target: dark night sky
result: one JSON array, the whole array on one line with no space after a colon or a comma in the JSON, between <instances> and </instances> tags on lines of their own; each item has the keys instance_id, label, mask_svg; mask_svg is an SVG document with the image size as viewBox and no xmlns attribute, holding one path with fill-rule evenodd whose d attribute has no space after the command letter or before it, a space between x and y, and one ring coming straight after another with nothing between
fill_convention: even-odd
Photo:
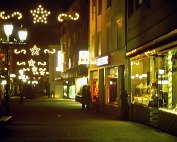
<instances>
[{"instance_id":1,"label":"dark night sky","mask_svg":"<svg viewBox=\"0 0 177 142\"><path fill-rule=\"evenodd\" d=\"M0 11L4 11L8 14L10 14L14 12L14 11L18 11L22 13L23 15L23 19L18 21L14 18L13 24L16 23L16 25L20 25L22 24L28 31L28 42L30 43L46 45L47 44L59 44L58 37L58 32L57 28L62 24L58 22L57 18L59 13L65 12L65 11L70 5L73 1L74 0L1 0L0 9ZM40 3L43 7L45 9L51 12L51 13L48 18L48 23L46 24L36 23L38 24L33 24L33 18L30 12L30 10L33 10L37 8Z\"/></svg>"}]
</instances>

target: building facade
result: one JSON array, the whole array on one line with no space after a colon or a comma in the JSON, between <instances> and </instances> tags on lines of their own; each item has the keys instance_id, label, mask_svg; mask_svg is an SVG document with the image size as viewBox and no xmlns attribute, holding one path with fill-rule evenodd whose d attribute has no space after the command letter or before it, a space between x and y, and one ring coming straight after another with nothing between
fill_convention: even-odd
<instances>
[{"instance_id":1,"label":"building facade","mask_svg":"<svg viewBox=\"0 0 177 142\"><path fill-rule=\"evenodd\" d=\"M127 0L127 48L126 57L130 59L131 77L131 100L134 106L133 115L133 120L147 124L151 124L158 127L162 130L172 132L170 133L176 134L177 127L176 124L176 117L177 95L176 97L177 90L175 86L177 80L176 76L177 56L177 43L176 38L177 32L176 28L177 28L176 20L177 14L177 2L172 0L168 1L162 0L155 1L145 0Z\"/></svg>"},{"instance_id":2,"label":"building facade","mask_svg":"<svg viewBox=\"0 0 177 142\"><path fill-rule=\"evenodd\" d=\"M77 20L66 19L64 20L60 29L60 38L61 50L63 57L63 70L61 74L61 79L63 82L64 88L63 93L63 97L66 98L77 99L77 97L81 96L81 89L83 85L87 85L88 83L88 64L86 63L81 63L80 60L80 55L81 51L85 56L85 52L87 56L88 50L88 33L89 25L88 27L89 15L89 0L78 0L73 2L73 3L67 12L67 14L72 14L70 15L77 13L79 14L79 19ZM85 57L84 60L86 60Z\"/></svg>"},{"instance_id":3,"label":"building facade","mask_svg":"<svg viewBox=\"0 0 177 142\"><path fill-rule=\"evenodd\" d=\"M90 0L90 12L89 35L89 45L90 61L90 65L88 70L89 76L89 83L91 87L92 102L98 101L100 105L100 110L120 117L121 115L120 106L121 108L121 95L127 87L127 83L125 83L128 79L126 78L128 71L126 67L125 50L125 2L122 0Z\"/></svg>"}]
</instances>

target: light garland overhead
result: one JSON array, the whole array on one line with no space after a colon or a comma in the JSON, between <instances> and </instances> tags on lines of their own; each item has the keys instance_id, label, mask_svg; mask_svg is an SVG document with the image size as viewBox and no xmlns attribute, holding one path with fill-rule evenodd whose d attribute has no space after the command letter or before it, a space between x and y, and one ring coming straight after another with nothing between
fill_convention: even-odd
<instances>
[{"instance_id":1,"label":"light garland overhead","mask_svg":"<svg viewBox=\"0 0 177 142\"><path fill-rule=\"evenodd\" d=\"M43 5L39 5L37 9L29 11L32 13L33 19L33 23L45 23L46 25L47 21L47 17L50 15L50 11L44 10L45 9L41 6Z\"/></svg>"},{"instance_id":2,"label":"light garland overhead","mask_svg":"<svg viewBox=\"0 0 177 142\"><path fill-rule=\"evenodd\" d=\"M79 14L75 12L72 14L70 14L62 13L58 15L58 20L59 22L63 22L65 20L74 20L75 21L79 19Z\"/></svg>"},{"instance_id":3,"label":"light garland overhead","mask_svg":"<svg viewBox=\"0 0 177 142\"><path fill-rule=\"evenodd\" d=\"M45 74L46 70L46 68L39 68L40 74L43 75Z\"/></svg>"},{"instance_id":4,"label":"light garland overhead","mask_svg":"<svg viewBox=\"0 0 177 142\"><path fill-rule=\"evenodd\" d=\"M24 71L30 71L30 68L23 68Z\"/></svg>"},{"instance_id":5,"label":"light garland overhead","mask_svg":"<svg viewBox=\"0 0 177 142\"><path fill-rule=\"evenodd\" d=\"M42 49L38 48L35 44L32 49L31 47L30 50L32 54L31 53L32 57L34 55L39 55L39 51Z\"/></svg>"},{"instance_id":6,"label":"light garland overhead","mask_svg":"<svg viewBox=\"0 0 177 142\"><path fill-rule=\"evenodd\" d=\"M35 61L32 59L29 61L28 62L29 66L34 66L35 65Z\"/></svg>"},{"instance_id":7,"label":"light garland overhead","mask_svg":"<svg viewBox=\"0 0 177 142\"><path fill-rule=\"evenodd\" d=\"M18 49L14 49L14 53L17 54L21 54L19 53L26 54L26 50L25 49L19 50Z\"/></svg>"},{"instance_id":8,"label":"light garland overhead","mask_svg":"<svg viewBox=\"0 0 177 142\"><path fill-rule=\"evenodd\" d=\"M48 75L49 74L46 70L45 65L46 67L47 63L46 61L40 62L42 61L36 61L32 59L28 60L30 61L23 62L17 61L16 65L17 64L19 66L26 66L27 64L27 67L22 69L24 70L22 71L30 71L34 74L32 75L46 75L44 74ZM35 44L33 47L29 49L31 52L31 56L38 55L40 55L40 52L41 48L38 48ZM17 54L26 54L28 50L24 49L14 49L14 53ZM52 54L56 53L56 49L45 49L42 51L46 54ZM41 66L45 67L43 68L39 67L41 68L38 67Z\"/></svg>"},{"instance_id":9,"label":"light garland overhead","mask_svg":"<svg viewBox=\"0 0 177 142\"><path fill-rule=\"evenodd\" d=\"M17 64L18 66L25 65L27 64L24 62L19 62L18 60Z\"/></svg>"},{"instance_id":10,"label":"light garland overhead","mask_svg":"<svg viewBox=\"0 0 177 142\"><path fill-rule=\"evenodd\" d=\"M32 69L33 72L37 72L38 68L35 66L33 66Z\"/></svg>"},{"instance_id":11,"label":"light garland overhead","mask_svg":"<svg viewBox=\"0 0 177 142\"><path fill-rule=\"evenodd\" d=\"M45 66L46 64L46 62L41 63L43 62L38 62L38 66L39 65Z\"/></svg>"},{"instance_id":12,"label":"light garland overhead","mask_svg":"<svg viewBox=\"0 0 177 142\"><path fill-rule=\"evenodd\" d=\"M18 20L22 19L22 14L19 12L14 12L10 15L5 15L5 11L1 11L3 12L0 12L0 18L4 20L11 19L9 18L17 17Z\"/></svg>"},{"instance_id":13,"label":"light garland overhead","mask_svg":"<svg viewBox=\"0 0 177 142\"><path fill-rule=\"evenodd\" d=\"M50 49L45 49L44 52L45 54L50 53L48 54L52 54L56 53L56 49L52 49L52 51L48 50Z\"/></svg>"}]
</instances>

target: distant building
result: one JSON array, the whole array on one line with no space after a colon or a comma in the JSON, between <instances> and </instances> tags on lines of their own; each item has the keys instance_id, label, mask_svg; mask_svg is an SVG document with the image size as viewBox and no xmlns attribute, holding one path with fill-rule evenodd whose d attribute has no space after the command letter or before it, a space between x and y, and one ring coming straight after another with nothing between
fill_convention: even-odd
<instances>
[{"instance_id":1,"label":"distant building","mask_svg":"<svg viewBox=\"0 0 177 142\"><path fill-rule=\"evenodd\" d=\"M76 99L76 96L80 95L81 89L84 84L88 84L88 63L86 62L79 62L82 61L87 60L89 41L88 43L89 27L89 0L75 0L69 9L66 13L69 15L74 16L77 12L79 15L79 19L77 20L73 20L70 18L65 18L60 29L60 39L61 51L63 58L63 71L61 71L61 77L60 81L62 81L64 86L63 87L63 97L66 98ZM85 51L85 53L81 54L80 55L80 51ZM83 59L80 59L82 55Z\"/></svg>"}]
</instances>

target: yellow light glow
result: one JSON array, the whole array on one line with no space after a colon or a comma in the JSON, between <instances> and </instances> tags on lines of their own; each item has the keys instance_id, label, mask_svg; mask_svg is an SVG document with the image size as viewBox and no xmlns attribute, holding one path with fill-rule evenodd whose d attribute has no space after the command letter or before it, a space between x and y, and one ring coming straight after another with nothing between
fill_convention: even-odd
<instances>
[{"instance_id":1,"label":"yellow light glow","mask_svg":"<svg viewBox=\"0 0 177 142\"><path fill-rule=\"evenodd\" d=\"M17 64L18 66L25 65L27 64L25 62L21 62L17 61Z\"/></svg>"},{"instance_id":2,"label":"yellow light glow","mask_svg":"<svg viewBox=\"0 0 177 142\"><path fill-rule=\"evenodd\" d=\"M38 66L39 65L45 66L46 64L46 62L41 63L43 62L38 62Z\"/></svg>"},{"instance_id":3,"label":"yellow light glow","mask_svg":"<svg viewBox=\"0 0 177 142\"><path fill-rule=\"evenodd\" d=\"M25 49L19 50L18 49L14 49L14 53L17 54L21 54L19 53L26 54L26 50Z\"/></svg>"},{"instance_id":4,"label":"yellow light glow","mask_svg":"<svg viewBox=\"0 0 177 142\"><path fill-rule=\"evenodd\" d=\"M56 71L60 71L63 72L63 64L64 60L63 57L64 59L63 54L61 51L58 51L57 60L57 64Z\"/></svg>"},{"instance_id":5,"label":"yellow light glow","mask_svg":"<svg viewBox=\"0 0 177 142\"><path fill-rule=\"evenodd\" d=\"M38 48L35 44L32 49L31 47L30 49L32 57L34 55L39 55L39 51L42 49Z\"/></svg>"},{"instance_id":6,"label":"yellow light glow","mask_svg":"<svg viewBox=\"0 0 177 142\"><path fill-rule=\"evenodd\" d=\"M52 54L56 53L56 49L48 50L50 49L44 49L44 53L47 54L47 53Z\"/></svg>"},{"instance_id":7,"label":"yellow light glow","mask_svg":"<svg viewBox=\"0 0 177 142\"><path fill-rule=\"evenodd\" d=\"M62 13L58 15L58 20L59 22L63 22L65 20L74 20L74 21L79 19L79 14L75 12L74 12L71 14Z\"/></svg>"},{"instance_id":8,"label":"yellow light glow","mask_svg":"<svg viewBox=\"0 0 177 142\"><path fill-rule=\"evenodd\" d=\"M30 68L23 68L24 71L30 71Z\"/></svg>"},{"instance_id":9,"label":"yellow light glow","mask_svg":"<svg viewBox=\"0 0 177 142\"><path fill-rule=\"evenodd\" d=\"M29 61L28 62L29 66L34 66L35 65L35 61L32 59Z\"/></svg>"},{"instance_id":10,"label":"yellow light glow","mask_svg":"<svg viewBox=\"0 0 177 142\"><path fill-rule=\"evenodd\" d=\"M35 10L31 10L30 12L32 13L33 19L33 23L45 23L46 25L47 21L47 17L50 15L50 11L44 10L45 9L41 6L43 5L39 5L37 9Z\"/></svg>"},{"instance_id":11,"label":"yellow light glow","mask_svg":"<svg viewBox=\"0 0 177 142\"><path fill-rule=\"evenodd\" d=\"M22 14L19 12L14 12L10 15L6 15L5 17L5 11L1 11L3 12L0 12L0 18L4 20L11 19L9 18L17 17L18 20L22 19Z\"/></svg>"}]
</instances>

